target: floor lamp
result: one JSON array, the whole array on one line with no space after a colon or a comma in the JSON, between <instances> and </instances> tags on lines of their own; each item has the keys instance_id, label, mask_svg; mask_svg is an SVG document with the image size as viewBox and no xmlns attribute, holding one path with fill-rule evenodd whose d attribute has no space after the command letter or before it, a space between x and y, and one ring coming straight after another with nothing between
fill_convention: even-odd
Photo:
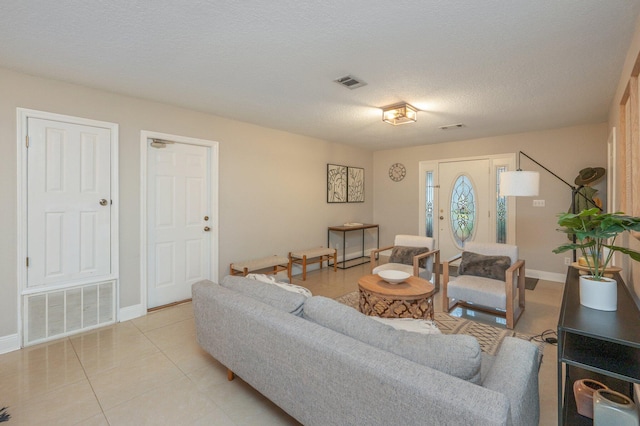
<instances>
[{"instance_id":1,"label":"floor lamp","mask_svg":"<svg viewBox=\"0 0 640 426\"><path fill-rule=\"evenodd\" d=\"M584 187L572 185L522 151L519 150L517 160L517 171L501 172L499 185L500 191L500 196L537 196L539 193L539 172L529 171L523 171L520 167L520 158L523 155L562 182L571 189L572 198L571 201L571 212L576 214L575 205L576 194L580 195L592 205L602 211L602 209L592 200L579 191ZM576 262L576 252L574 249L573 254L573 261ZM575 243L576 236L573 234L573 242Z\"/></svg>"}]
</instances>

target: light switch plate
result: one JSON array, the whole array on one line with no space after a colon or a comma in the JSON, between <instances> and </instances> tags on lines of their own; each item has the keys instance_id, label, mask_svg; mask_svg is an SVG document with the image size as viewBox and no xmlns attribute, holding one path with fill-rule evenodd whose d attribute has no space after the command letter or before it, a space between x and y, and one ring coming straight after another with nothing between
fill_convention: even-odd
<instances>
[{"instance_id":1,"label":"light switch plate","mask_svg":"<svg viewBox=\"0 0 640 426\"><path fill-rule=\"evenodd\" d=\"M545 200L533 200L533 207L544 207L545 205Z\"/></svg>"}]
</instances>

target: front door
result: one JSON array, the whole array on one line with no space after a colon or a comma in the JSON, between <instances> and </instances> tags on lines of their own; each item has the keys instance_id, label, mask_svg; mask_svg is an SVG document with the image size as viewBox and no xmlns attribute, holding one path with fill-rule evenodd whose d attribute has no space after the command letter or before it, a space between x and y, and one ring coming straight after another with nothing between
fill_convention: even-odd
<instances>
[{"instance_id":1,"label":"front door","mask_svg":"<svg viewBox=\"0 0 640 426\"><path fill-rule=\"evenodd\" d=\"M472 241L489 242L490 218L489 194L490 182L490 160L486 159L446 162L439 163L438 168L439 185L438 202L439 247L442 259L447 259L462 251L465 241Z\"/></svg>"},{"instance_id":2,"label":"front door","mask_svg":"<svg viewBox=\"0 0 640 426\"><path fill-rule=\"evenodd\" d=\"M96 279L111 275L111 129L60 121L29 117L26 122L29 141L27 152L27 250L28 262L26 288L38 288Z\"/></svg>"},{"instance_id":3,"label":"front door","mask_svg":"<svg viewBox=\"0 0 640 426\"><path fill-rule=\"evenodd\" d=\"M147 229L148 240L147 249L147 287L148 309L188 299L191 297L191 285L200 280L210 278L211 244L210 233L212 228L210 175L211 169L209 162L211 147L166 141L155 141L148 139L147 144L148 166L147 181L148 206Z\"/></svg>"}]
</instances>

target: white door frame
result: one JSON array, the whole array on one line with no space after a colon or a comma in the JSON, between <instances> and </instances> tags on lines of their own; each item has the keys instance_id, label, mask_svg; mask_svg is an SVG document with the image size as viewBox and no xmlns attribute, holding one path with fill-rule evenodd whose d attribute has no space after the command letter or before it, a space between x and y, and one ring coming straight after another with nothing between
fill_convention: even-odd
<instances>
[{"instance_id":1,"label":"white door frame","mask_svg":"<svg viewBox=\"0 0 640 426\"><path fill-rule=\"evenodd\" d=\"M153 138L169 140L174 142L209 147L210 151L209 163L211 168L210 173L210 198L211 202L210 241L211 254L210 265L210 277L216 280L218 276L218 252L219 230L218 189L219 142L194 138L157 132L142 130L140 138L140 180L141 184L140 197L140 303L140 311L135 316L146 315L148 303L147 296L147 269L148 265L147 258L148 252L147 241L148 235L147 230L148 218L147 193L148 189L147 176L148 167L147 152L149 148L148 139Z\"/></svg>"},{"instance_id":2,"label":"white door frame","mask_svg":"<svg viewBox=\"0 0 640 426\"><path fill-rule=\"evenodd\" d=\"M27 141L27 124L28 118L33 118L71 123L89 126L107 128L111 133L111 198L113 203L111 207L111 274L100 278L100 280L116 280L116 321L118 321L119 293L119 229L118 154L119 126L115 123L101 121L23 108L17 108L17 245L17 307L18 341L22 342L23 329L22 312L22 297L25 293L27 281L27 268L26 264L27 250L27 232L28 226L27 209L28 191L27 184L27 158L28 154ZM69 287L63 285L54 287L48 287L47 290ZM69 285L83 284L81 282L75 282Z\"/></svg>"},{"instance_id":3,"label":"white door frame","mask_svg":"<svg viewBox=\"0 0 640 426\"><path fill-rule=\"evenodd\" d=\"M435 184L439 185L438 167L439 163L450 162L480 160L490 160L490 166L491 170L490 179L490 188L496 188L496 178L495 167L505 165L509 171L515 170L515 154L500 154L498 155L491 155L471 157L454 158L424 161L419 162L419 235L426 235L426 227L425 223L426 217L425 209L426 199L426 183L424 177L427 171L432 171ZM507 197L507 243L512 244L516 244L516 207L515 197ZM439 247L439 226L437 213L439 209L438 201L439 197L434 196L434 214L433 237L436 241L436 246ZM495 236L495 222L493 219L489 221L489 232ZM495 203L490 204L490 211L495 219Z\"/></svg>"}]
</instances>

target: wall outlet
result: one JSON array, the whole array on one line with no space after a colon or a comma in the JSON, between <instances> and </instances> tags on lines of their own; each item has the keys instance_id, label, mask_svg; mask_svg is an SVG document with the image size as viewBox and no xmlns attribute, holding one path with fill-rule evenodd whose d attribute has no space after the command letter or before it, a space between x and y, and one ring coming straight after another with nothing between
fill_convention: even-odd
<instances>
[{"instance_id":1,"label":"wall outlet","mask_svg":"<svg viewBox=\"0 0 640 426\"><path fill-rule=\"evenodd\" d=\"M545 205L545 200L533 200L533 207L544 207Z\"/></svg>"},{"instance_id":2,"label":"wall outlet","mask_svg":"<svg viewBox=\"0 0 640 426\"><path fill-rule=\"evenodd\" d=\"M564 264L567 265L571 265L571 258L569 257L565 257L564 260Z\"/></svg>"}]
</instances>

